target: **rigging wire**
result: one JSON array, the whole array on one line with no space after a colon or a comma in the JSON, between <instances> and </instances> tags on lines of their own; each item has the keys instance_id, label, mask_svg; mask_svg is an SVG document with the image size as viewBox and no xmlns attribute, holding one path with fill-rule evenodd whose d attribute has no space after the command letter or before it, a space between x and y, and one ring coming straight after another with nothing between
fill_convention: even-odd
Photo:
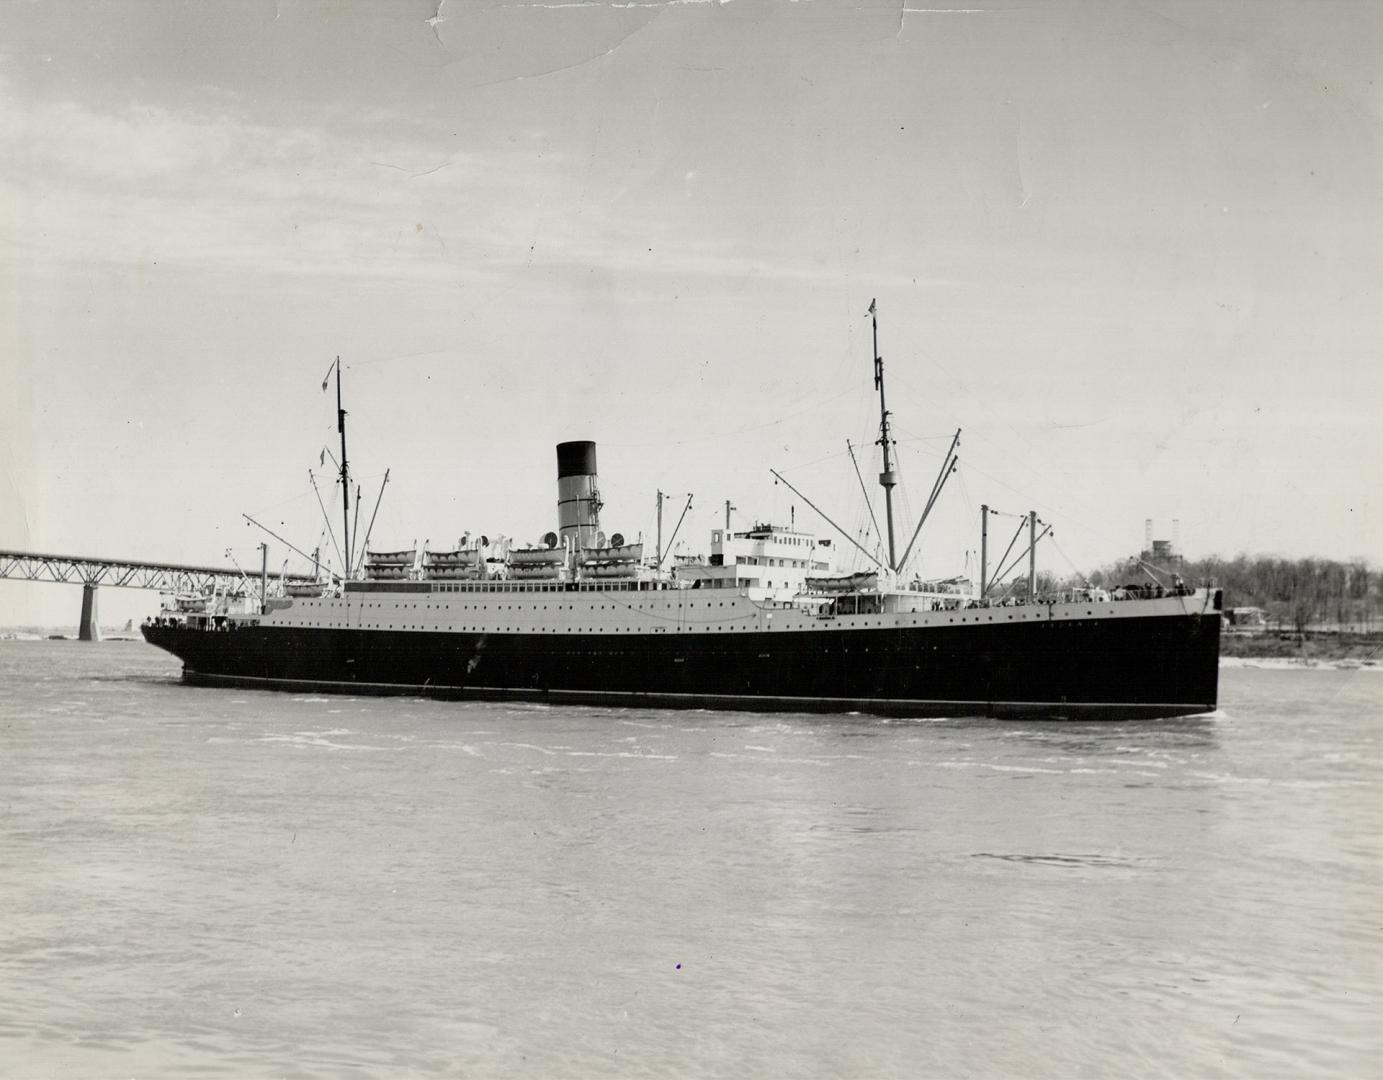
<instances>
[{"instance_id":1,"label":"rigging wire","mask_svg":"<svg viewBox=\"0 0 1383 1080\"><path fill-rule=\"evenodd\" d=\"M838 459L847 455L850 451L846 451L833 453L805 462L780 469L779 471L785 474L828 461ZM847 439L847 446L850 444Z\"/></svg>"},{"instance_id":2,"label":"rigging wire","mask_svg":"<svg viewBox=\"0 0 1383 1080\"><path fill-rule=\"evenodd\" d=\"M991 403L985 401L958 378L934 355L923 354L924 361L933 365L947 375L959 390L981 407L983 415L994 416ZM1035 455L1035 447L1011 425L1001 420L999 422L1009 429L1016 438L1025 445L1030 454ZM905 377L901 379L905 387L910 387L914 394L925 398L925 393L911 383L910 379Z\"/></svg>"},{"instance_id":3,"label":"rigging wire","mask_svg":"<svg viewBox=\"0 0 1383 1080\"><path fill-rule=\"evenodd\" d=\"M979 474L1020 497L1031 506L1066 521L1079 523L1080 531L1120 546L1126 545L1126 539L1089 522L1103 520L1103 515L1093 512L1091 508L1077 499L1065 498L1065 505L1034 496L993 475L975 467L972 461L970 467ZM1007 460L1015 460L1035 478L1043 478L1046 474L1036 469L977 428L974 433ZM1030 450L1033 444L1024 441ZM1073 488L1068 485L1066 489L1069 493Z\"/></svg>"},{"instance_id":4,"label":"rigging wire","mask_svg":"<svg viewBox=\"0 0 1383 1080\"><path fill-rule=\"evenodd\" d=\"M1003 555L996 561L995 565L999 567L1003 567L1013 547L1022 531L1023 526L1021 522L1014 535L1011 539ZM982 595L988 591L988 582L981 582L981 593ZM997 582L1003 573L997 570L991 580Z\"/></svg>"},{"instance_id":5,"label":"rigging wire","mask_svg":"<svg viewBox=\"0 0 1383 1080\"><path fill-rule=\"evenodd\" d=\"M961 494L964 501L968 520L974 520L974 514L975 504L965 481L965 469L957 469L957 475L960 485Z\"/></svg>"},{"instance_id":6,"label":"rigging wire","mask_svg":"<svg viewBox=\"0 0 1383 1080\"><path fill-rule=\"evenodd\" d=\"M605 444L612 447L629 448L678 446L726 439L735 436L778 426L789 420L794 419L841 398L853 391L848 389L813 403L795 412L787 414L773 420L728 431L676 440L661 439L649 442L609 442Z\"/></svg>"},{"instance_id":7,"label":"rigging wire","mask_svg":"<svg viewBox=\"0 0 1383 1080\"><path fill-rule=\"evenodd\" d=\"M850 455L855 474L859 482L861 492L875 532L878 532L878 524L873 505L862 477L852 445L847 438L847 449Z\"/></svg>"},{"instance_id":8,"label":"rigging wire","mask_svg":"<svg viewBox=\"0 0 1383 1080\"><path fill-rule=\"evenodd\" d=\"M1039 459L1034 444L1015 427L997 416L991 407L963 382L935 355L924 354L923 359L947 376L961 392L982 407L983 414L1006 429L1027 452L1015 454L1010 446L1006 446L990 436L979 425L967 429L1007 460L1016 460L1033 478L1042 479L1048 474L1032 466L1031 462ZM1101 520L1101 516L1079 500L1066 499L1060 504L1034 496L975 466L972 460L967 466L980 475L1022 498L1028 505L1065 520L1080 522L1080 530L1122 546L1125 540L1090 522ZM889 378L900 383L910 396L920 396L920 390L905 373L891 370Z\"/></svg>"},{"instance_id":9,"label":"rigging wire","mask_svg":"<svg viewBox=\"0 0 1383 1080\"><path fill-rule=\"evenodd\" d=\"M1050 536L1053 547L1072 570L1075 577L1081 581L1083 585L1088 587L1090 583L1089 579L1078 569L1074 563L1056 541L1054 531Z\"/></svg>"},{"instance_id":10,"label":"rigging wire","mask_svg":"<svg viewBox=\"0 0 1383 1080\"><path fill-rule=\"evenodd\" d=\"M957 429L934 482L930 493L905 550L899 566L900 571L907 562L923 526L939 498L951 474L955 472L958 462L957 448L960 444L961 430Z\"/></svg>"},{"instance_id":11,"label":"rigging wire","mask_svg":"<svg viewBox=\"0 0 1383 1080\"><path fill-rule=\"evenodd\" d=\"M1047 526L1042 533L1038 534L1033 544L1028 545L1014 557L1013 561L1006 566L1000 573L996 574L996 579L1002 576L1015 568L1023 557L1027 555L1034 549L1034 545L1046 537L1052 531L1052 526L1038 518L1037 520Z\"/></svg>"},{"instance_id":12,"label":"rigging wire","mask_svg":"<svg viewBox=\"0 0 1383 1080\"><path fill-rule=\"evenodd\" d=\"M359 360L348 363L343 363L344 369L349 370L382 364L433 356L445 356L453 354L453 349L446 349L428 350L412 353L378 357L374 359Z\"/></svg>"},{"instance_id":13,"label":"rigging wire","mask_svg":"<svg viewBox=\"0 0 1383 1080\"><path fill-rule=\"evenodd\" d=\"M328 535L331 537L332 544L335 549L343 567L343 577L348 576L349 569L346 565L346 561L342 554L331 527L325 506L311 470L309 468L309 476L311 480L314 492L317 496L317 500L322 511Z\"/></svg>"}]
</instances>

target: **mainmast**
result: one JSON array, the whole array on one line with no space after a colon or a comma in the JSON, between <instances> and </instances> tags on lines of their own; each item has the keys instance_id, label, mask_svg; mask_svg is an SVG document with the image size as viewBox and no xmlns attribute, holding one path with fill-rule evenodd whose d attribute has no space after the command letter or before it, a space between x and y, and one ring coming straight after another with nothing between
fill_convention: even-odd
<instances>
[{"instance_id":1,"label":"mainmast","mask_svg":"<svg viewBox=\"0 0 1383 1080\"><path fill-rule=\"evenodd\" d=\"M346 412L342 406L341 371L339 355L336 359L336 384L338 415L338 429L341 439L340 481L343 493L343 541L345 564L343 571L343 578L349 578L352 564L352 555L350 529L349 500L349 478L346 443Z\"/></svg>"},{"instance_id":2,"label":"mainmast","mask_svg":"<svg viewBox=\"0 0 1383 1080\"><path fill-rule=\"evenodd\" d=\"M888 563L890 570L897 570L895 547L892 490L897 482L891 463L891 444L889 420L889 412L886 407L883 371L883 362L878 349L878 339L876 301L872 298L868 313L872 318L874 354L874 383L879 392L881 414L880 437L877 441L882 449L883 470L878 479L885 492L887 537L889 554Z\"/></svg>"}]
</instances>

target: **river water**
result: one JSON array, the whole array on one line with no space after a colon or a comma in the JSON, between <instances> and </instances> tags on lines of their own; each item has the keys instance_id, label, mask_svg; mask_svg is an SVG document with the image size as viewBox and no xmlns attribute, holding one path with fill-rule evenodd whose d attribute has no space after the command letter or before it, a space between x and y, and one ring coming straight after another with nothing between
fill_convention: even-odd
<instances>
[{"instance_id":1,"label":"river water","mask_svg":"<svg viewBox=\"0 0 1383 1080\"><path fill-rule=\"evenodd\" d=\"M1220 714L1178 721L1073 725L566 708L195 689L179 684L177 661L141 643L0 642L0 1075L18 1077L746 1077L1378 1076L1383 1053L1383 671L1224 669Z\"/></svg>"}]
</instances>

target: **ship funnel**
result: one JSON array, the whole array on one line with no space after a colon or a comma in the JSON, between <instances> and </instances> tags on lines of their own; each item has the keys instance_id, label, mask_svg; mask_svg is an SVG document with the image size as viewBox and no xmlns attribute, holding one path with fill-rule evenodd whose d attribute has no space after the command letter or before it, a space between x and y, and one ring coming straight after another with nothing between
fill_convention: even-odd
<instances>
[{"instance_id":1,"label":"ship funnel","mask_svg":"<svg viewBox=\"0 0 1383 1080\"><path fill-rule=\"evenodd\" d=\"M601 505L597 484L596 445L593 441L572 441L557 444L559 530L563 539L571 538L577 547L588 547L595 543L599 528L599 512Z\"/></svg>"}]
</instances>

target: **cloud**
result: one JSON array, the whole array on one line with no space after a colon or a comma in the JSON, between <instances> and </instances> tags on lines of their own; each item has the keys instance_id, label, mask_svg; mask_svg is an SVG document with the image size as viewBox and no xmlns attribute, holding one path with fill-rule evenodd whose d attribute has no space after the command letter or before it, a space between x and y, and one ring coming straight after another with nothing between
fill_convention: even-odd
<instances>
[{"instance_id":1,"label":"cloud","mask_svg":"<svg viewBox=\"0 0 1383 1080\"><path fill-rule=\"evenodd\" d=\"M713 240L620 199L589 200L576 180L588 169L540 136L463 152L446 136L394 116L327 118L317 124L255 122L231 108L215 111L142 104L105 108L62 100L0 110L0 153L10 166L0 181L0 203L13 215L0 229L0 255L23 273L65 273L85 263L177 265L221 272L453 284L459 279L548 280L560 288L594 271L624 278L634 294L648 281L671 276L808 280L839 274L840 268L797 259L732 234ZM701 176L695 170L671 179L680 187Z\"/></svg>"},{"instance_id":2,"label":"cloud","mask_svg":"<svg viewBox=\"0 0 1383 1080\"><path fill-rule=\"evenodd\" d=\"M468 200L482 199L495 185L477 160L453 149L441 155L434 143L389 132L384 124L278 125L251 122L230 112L215 114L139 105L109 111L67 101L0 111L0 153L10 165L0 184L0 202L14 215L3 230L9 257L40 263L167 261L211 268L268 272L353 273L366 261L377 274L436 273L438 212L454 223Z\"/></svg>"}]
</instances>

